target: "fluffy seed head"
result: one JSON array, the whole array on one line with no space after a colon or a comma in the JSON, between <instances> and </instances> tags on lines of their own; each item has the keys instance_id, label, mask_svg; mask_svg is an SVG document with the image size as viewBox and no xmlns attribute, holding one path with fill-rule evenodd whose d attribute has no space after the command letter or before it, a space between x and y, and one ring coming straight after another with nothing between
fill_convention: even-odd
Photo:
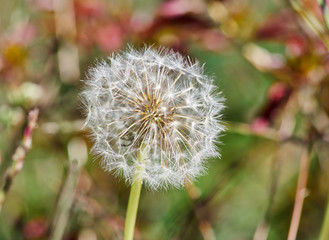
<instances>
[{"instance_id":1,"label":"fluffy seed head","mask_svg":"<svg viewBox=\"0 0 329 240\"><path fill-rule=\"evenodd\" d=\"M204 75L203 68L198 62L192 63L189 58L185 59L179 54L165 49L158 50L148 47L139 51L130 48L125 52L114 54L105 61L96 64L96 66L90 69L82 96L86 110L86 124L91 130L92 137L94 141L93 152L102 158L103 167L109 171L113 171L118 175L123 175L127 182L132 183L136 169L141 169L144 181L149 188L153 189L164 188L172 186L177 187L183 186L185 181L190 181L204 172L206 158L218 156L216 140L223 127L220 122L220 113L223 108L223 98L217 93L211 77ZM143 145L146 149L146 159L142 162L138 162L138 155Z\"/></svg>"}]
</instances>

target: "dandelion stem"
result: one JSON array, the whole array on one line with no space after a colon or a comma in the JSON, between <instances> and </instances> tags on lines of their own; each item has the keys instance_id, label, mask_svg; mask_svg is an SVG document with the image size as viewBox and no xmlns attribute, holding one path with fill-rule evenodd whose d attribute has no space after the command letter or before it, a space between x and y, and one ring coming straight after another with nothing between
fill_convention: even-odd
<instances>
[{"instance_id":1,"label":"dandelion stem","mask_svg":"<svg viewBox=\"0 0 329 240\"><path fill-rule=\"evenodd\" d=\"M143 178L142 173L144 168L143 165L144 164L147 153L146 147L143 144L138 155L138 160L141 164L136 167L135 173L132 186L131 189L129 198L128 205L125 222L124 236L124 240L132 240L134 235L134 231L135 225L138 206L143 180Z\"/></svg>"},{"instance_id":2,"label":"dandelion stem","mask_svg":"<svg viewBox=\"0 0 329 240\"><path fill-rule=\"evenodd\" d=\"M125 223L124 238L124 240L132 240L133 238L137 212L140 195L142 184L142 179L137 180L139 181L135 181L132 185L130 194L129 199L128 206Z\"/></svg>"}]
</instances>

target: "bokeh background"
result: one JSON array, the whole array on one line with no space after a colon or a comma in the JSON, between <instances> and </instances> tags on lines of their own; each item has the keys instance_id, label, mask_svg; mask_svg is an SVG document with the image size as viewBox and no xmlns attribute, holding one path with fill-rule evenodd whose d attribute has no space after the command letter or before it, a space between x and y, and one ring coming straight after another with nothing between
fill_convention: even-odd
<instances>
[{"instance_id":1,"label":"bokeh background","mask_svg":"<svg viewBox=\"0 0 329 240\"><path fill-rule=\"evenodd\" d=\"M328 197L329 163L329 35L326 23L327 9L324 2L312 0L207 0L135 0L0 0L0 176L1 182L0 203L0 240L38 239L54 239L54 232L65 230L63 239L70 240L122 239L125 213L130 189L122 179L115 178L101 169L98 161L87 154L93 142L88 137L88 131L82 129L84 115L78 97L88 66L129 44L141 48L144 44L169 47L198 59L205 64L205 71L216 78L216 83L226 98L226 108L223 116L227 131L221 137L221 159L210 159L207 174L185 189L153 192L143 188L137 220L135 238L149 240L201 240L288 239L316 239L329 228L328 224L323 224Z\"/></svg>"}]
</instances>

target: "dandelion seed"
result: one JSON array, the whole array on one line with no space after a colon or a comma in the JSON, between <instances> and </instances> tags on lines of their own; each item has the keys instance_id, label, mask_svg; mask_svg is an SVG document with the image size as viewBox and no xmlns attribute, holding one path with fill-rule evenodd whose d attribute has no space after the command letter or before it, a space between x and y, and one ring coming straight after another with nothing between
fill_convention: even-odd
<instances>
[{"instance_id":1,"label":"dandelion seed","mask_svg":"<svg viewBox=\"0 0 329 240\"><path fill-rule=\"evenodd\" d=\"M133 185L136 168L140 169L140 173L144 183L151 189L183 186L186 180L191 181L204 172L206 159L219 155L216 146L218 135L223 129L220 120L223 107L223 98L216 91L212 78L203 74L203 67L198 62L192 63L189 58L185 59L179 54L165 49L157 50L147 47L140 51L130 48L125 52L114 54L105 61L100 62L90 69L82 96L87 110L86 125L91 129L91 133L94 140L93 152L101 157L103 166L107 170L125 177L126 181ZM138 155L144 145L146 149L144 162L139 162Z\"/></svg>"}]
</instances>

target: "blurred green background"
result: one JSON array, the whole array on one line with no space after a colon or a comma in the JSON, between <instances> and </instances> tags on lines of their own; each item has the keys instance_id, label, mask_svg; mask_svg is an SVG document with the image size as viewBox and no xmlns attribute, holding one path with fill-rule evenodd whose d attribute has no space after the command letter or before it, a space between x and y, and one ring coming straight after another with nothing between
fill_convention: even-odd
<instances>
[{"instance_id":1,"label":"blurred green background","mask_svg":"<svg viewBox=\"0 0 329 240\"><path fill-rule=\"evenodd\" d=\"M221 159L210 159L207 174L186 189L152 192L143 188L137 220L135 238L149 240L205 240L222 239L226 240L261 239L281 240L287 238L295 205L298 176L304 172L308 177L303 206L296 239L318 239L322 226L327 202L329 162L329 84L328 31L323 20L323 12L317 1L253 0L167 0L127 0L0 0L0 169L2 189L6 189L6 178L13 164L13 154L26 134L27 113L36 106L39 110L38 127L33 132L32 148L27 152L22 169L11 179L9 191L3 191L5 200L0 213L0 240L49 239L56 223L56 214L62 211L58 203L61 194L72 196L73 203L69 211L63 239L71 240L122 239L125 213L130 189L122 179L114 178L111 173L104 172L98 164L99 160L86 155L92 144L87 131L82 129L84 116L78 97L86 71L97 59L102 59L129 44L138 47L146 44L169 47L198 59L205 64L206 73L214 76L217 84L227 101L223 117L227 130L220 139ZM76 183L76 189L64 187L69 182ZM301 170L299 164L303 161L310 164ZM79 160L79 166L73 166L74 159Z\"/></svg>"}]
</instances>

